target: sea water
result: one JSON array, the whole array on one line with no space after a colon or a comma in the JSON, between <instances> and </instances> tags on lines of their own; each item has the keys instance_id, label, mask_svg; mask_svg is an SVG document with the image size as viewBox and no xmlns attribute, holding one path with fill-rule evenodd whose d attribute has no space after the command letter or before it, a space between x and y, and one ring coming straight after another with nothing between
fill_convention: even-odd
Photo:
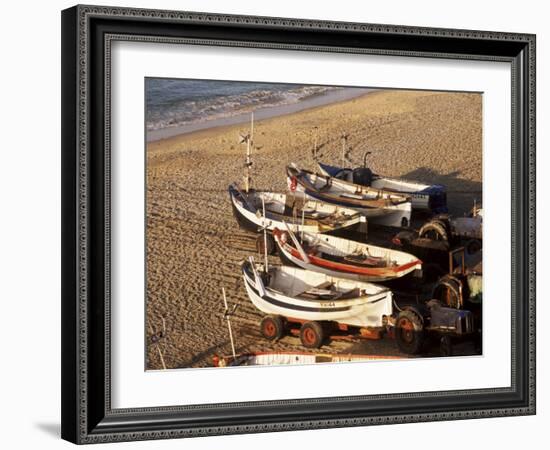
<instances>
[{"instance_id":1,"label":"sea water","mask_svg":"<svg viewBox=\"0 0 550 450\"><path fill-rule=\"evenodd\" d=\"M145 78L145 99L147 140L153 140L178 134L216 126L245 122L249 119L251 112L255 112L255 119L261 119L355 97L367 93L373 89L330 86L270 83L184 79Z\"/></svg>"}]
</instances>

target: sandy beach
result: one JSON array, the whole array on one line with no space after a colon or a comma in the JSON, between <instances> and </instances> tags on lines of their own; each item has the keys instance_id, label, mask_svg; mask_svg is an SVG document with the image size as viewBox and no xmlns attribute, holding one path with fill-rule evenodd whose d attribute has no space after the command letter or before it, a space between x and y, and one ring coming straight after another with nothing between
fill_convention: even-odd
<instances>
[{"instance_id":1,"label":"sandy beach","mask_svg":"<svg viewBox=\"0 0 550 450\"><path fill-rule=\"evenodd\" d=\"M242 182L245 147L239 143L239 133L248 133L248 124L237 124L198 131L147 143L147 334L160 330L164 319L167 333L159 343L167 368L198 367L210 366L214 354L230 355L231 349L223 314L222 285L226 290L229 303L239 305L232 320L237 352L276 350L305 351L296 337L286 337L273 345L260 336L258 325L263 315L248 300L241 277L240 263L255 251L255 235L239 229L232 213L227 188L232 181ZM286 189L284 167L292 161L306 168L315 169L311 153L316 132L323 162L340 163L342 132L348 133L352 159L359 165L366 150L373 152L368 160L373 171L383 175L446 185L448 189L448 202L451 214L462 215L471 209L474 199L480 202L482 189L482 97L478 94L402 91L375 92L349 100L255 122L254 143L259 149L253 152L253 187L281 191ZM399 355L393 342L387 339L382 341L338 341L324 347L320 351ZM149 345L147 351L147 369L162 369L162 363L156 345Z\"/></svg>"}]
</instances>

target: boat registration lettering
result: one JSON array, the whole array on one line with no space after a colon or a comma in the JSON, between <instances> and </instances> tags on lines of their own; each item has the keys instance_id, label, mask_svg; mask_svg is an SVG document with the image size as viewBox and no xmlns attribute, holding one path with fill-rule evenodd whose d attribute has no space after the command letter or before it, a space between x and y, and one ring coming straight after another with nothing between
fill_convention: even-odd
<instances>
[{"instance_id":1,"label":"boat registration lettering","mask_svg":"<svg viewBox=\"0 0 550 450\"><path fill-rule=\"evenodd\" d=\"M332 307L336 306L335 302L331 301L327 302L320 302L320 305L323 307Z\"/></svg>"}]
</instances>

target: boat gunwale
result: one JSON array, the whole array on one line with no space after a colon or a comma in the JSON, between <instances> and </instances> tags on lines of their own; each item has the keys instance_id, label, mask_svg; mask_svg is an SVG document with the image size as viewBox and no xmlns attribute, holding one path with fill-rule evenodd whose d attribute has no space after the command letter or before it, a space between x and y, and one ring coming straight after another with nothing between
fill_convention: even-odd
<instances>
[{"instance_id":1,"label":"boat gunwale","mask_svg":"<svg viewBox=\"0 0 550 450\"><path fill-rule=\"evenodd\" d=\"M357 297L347 298L334 298L322 299L304 298L296 296L292 296L286 293L275 290L269 286L264 286L266 293L269 292L273 299L279 301L283 299L289 299L295 301L316 304L320 307L325 308L324 312L335 312L334 309L339 307L350 308L359 307L368 304L373 304L385 299L389 291L391 295L391 290L384 286L377 285L374 283L363 281L359 282L366 285L373 285L380 289L379 292L373 293L364 292L364 294ZM254 276L249 261L245 261L242 265L242 270L246 284L253 290L256 295L265 300L259 293L254 280ZM349 283L350 279L341 278L337 280ZM350 304L339 306L335 306L339 303L346 303ZM297 270L308 271L308 269L296 268ZM326 305L326 303L333 303L336 305ZM331 275L322 274L328 277ZM293 306L302 306L298 304ZM314 273L320 274L318 271ZM366 289L366 287L358 289ZM333 308L332 310L327 308Z\"/></svg>"},{"instance_id":2,"label":"boat gunwale","mask_svg":"<svg viewBox=\"0 0 550 450\"><path fill-rule=\"evenodd\" d=\"M409 192L386 188L381 190L389 192L401 194L405 195L409 193L413 195L421 195L429 197L435 194L446 193L447 189L445 185L439 184L428 184L404 178L389 177L380 175L373 172L372 175L375 179L382 180L386 180L397 183L405 183L419 186L423 186L423 190L411 191ZM322 168L325 167L331 167L339 170L339 172L346 171L352 171L355 169L349 168L342 168L318 162L316 162L322 172L326 172L323 175L335 178L346 183L348 181L340 179L337 175L331 175ZM431 192L430 189L436 190L436 192Z\"/></svg>"},{"instance_id":3,"label":"boat gunwale","mask_svg":"<svg viewBox=\"0 0 550 450\"><path fill-rule=\"evenodd\" d=\"M397 278L405 275L410 272L411 268L418 265L422 265L422 261L417 258L403 264L392 267L367 267L335 261L311 254L306 254L311 262L304 261L298 249L290 244L289 241L285 242L281 242L280 236L284 233L277 229L273 233L275 239L278 246L281 250L286 252L296 259L300 260L306 266L320 267L324 269L331 270L341 273L347 273L357 275ZM402 275L397 275L403 272L408 272ZM415 258L412 254L411 258Z\"/></svg>"},{"instance_id":4,"label":"boat gunwale","mask_svg":"<svg viewBox=\"0 0 550 450\"><path fill-rule=\"evenodd\" d=\"M309 170L291 166L287 166L287 176L292 179L293 177L306 191L314 192L318 195L323 197L330 198L334 201L338 202L349 202L361 207L374 209L377 208L385 209L398 206L412 202L410 196L401 193L378 189L353 183L327 175L319 174ZM322 188L316 188L315 185L308 181L303 181L306 176L315 176L320 178L333 179L342 184L352 187L358 187L361 193L365 194L369 192L373 192L383 197L380 199L366 199L368 198L356 199L321 191ZM393 201L390 197L399 197L399 200ZM296 174L292 174L291 171L296 171Z\"/></svg>"},{"instance_id":5,"label":"boat gunwale","mask_svg":"<svg viewBox=\"0 0 550 450\"><path fill-rule=\"evenodd\" d=\"M314 227L332 229L338 229L348 227L361 222L361 213L353 209L325 202L327 205L334 206L335 211L320 218L314 218L305 216L304 221L304 225ZM229 192L233 203L240 202L242 207L252 214L256 216L260 209L251 204L241 191L232 183L229 187ZM287 222L293 225L302 225L301 215L294 217L294 215L288 215L270 210L266 207L266 219L281 222ZM324 203L320 200L308 200L317 203ZM259 194L268 191L254 191ZM282 195L288 195L281 193L276 193Z\"/></svg>"}]
</instances>

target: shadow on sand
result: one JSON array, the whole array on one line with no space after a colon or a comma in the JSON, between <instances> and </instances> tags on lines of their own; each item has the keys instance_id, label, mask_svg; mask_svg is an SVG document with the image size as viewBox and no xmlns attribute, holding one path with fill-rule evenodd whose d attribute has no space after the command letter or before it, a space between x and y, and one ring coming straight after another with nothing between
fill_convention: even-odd
<instances>
[{"instance_id":1,"label":"shadow on sand","mask_svg":"<svg viewBox=\"0 0 550 450\"><path fill-rule=\"evenodd\" d=\"M440 173L429 168L421 167L403 175L401 178L428 184L440 184L447 187L447 203L450 213L455 216L462 216L469 213L474 205L474 202L480 204L482 200L482 182L468 180L460 177L461 171L454 171L446 174Z\"/></svg>"},{"instance_id":2,"label":"shadow on sand","mask_svg":"<svg viewBox=\"0 0 550 450\"><path fill-rule=\"evenodd\" d=\"M212 346L205 350L195 355L189 360L182 362L178 363L177 368L190 368L194 367L196 363L204 362L204 360L212 357L216 354L216 350L223 348L230 343L229 339Z\"/></svg>"}]
</instances>

